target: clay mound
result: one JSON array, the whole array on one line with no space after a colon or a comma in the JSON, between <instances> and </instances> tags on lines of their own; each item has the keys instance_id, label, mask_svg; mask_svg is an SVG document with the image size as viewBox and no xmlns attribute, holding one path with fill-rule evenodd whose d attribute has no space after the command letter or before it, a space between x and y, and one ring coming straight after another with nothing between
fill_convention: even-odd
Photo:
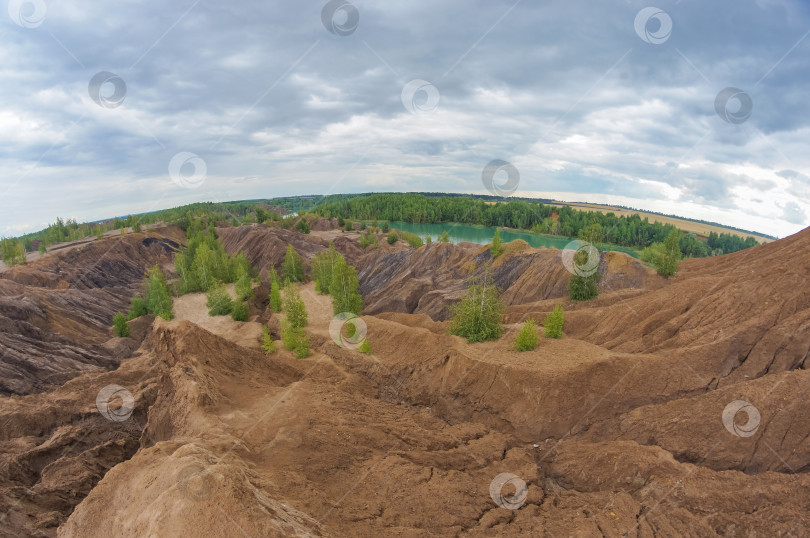
<instances>
[{"instance_id":1,"label":"clay mound","mask_svg":"<svg viewBox=\"0 0 810 538\"><path fill-rule=\"evenodd\" d=\"M521 240L507 243L503 254L493 261L487 247L470 243L433 243L417 249L390 253L370 253L359 261L360 288L366 302L365 312L372 314L386 312L423 313L438 321L446 320L451 316L447 306L457 301L466 288L468 278L482 275L487 264L493 262L491 269L494 282L502 292L501 299L508 305L524 304L551 298L567 297L570 274L563 263L560 250L543 248L533 249ZM626 254L618 252L605 252L602 257L599 271L605 275L599 286L605 291L642 288L653 289L664 285L664 279Z\"/></svg>"},{"instance_id":2,"label":"clay mound","mask_svg":"<svg viewBox=\"0 0 810 538\"><path fill-rule=\"evenodd\" d=\"M144 276L148 267L155 264L169 265L183 232L176 228L164 228L151 235L137 234L110 237L49 255L29 264L12 268L0 274L0 394L25 394L46 390L88 370L116 368L125 354L121 350L137 348L137 341L116 350L104 345L112 337L111 320L116 311L127 311L132 295L140 294Z\"/></svg>"}]
</instances>

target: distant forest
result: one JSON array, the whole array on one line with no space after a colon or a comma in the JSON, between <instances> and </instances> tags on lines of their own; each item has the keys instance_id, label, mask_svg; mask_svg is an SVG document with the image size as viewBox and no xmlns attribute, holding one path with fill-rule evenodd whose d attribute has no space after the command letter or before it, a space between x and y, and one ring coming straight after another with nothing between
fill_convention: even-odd
<instances>
[{"instance_id":1,"label":"distant forest","mask_svg":"<svg viewBox=\"0 0 810 538\"><path fill-rule=\"evenodd\" d=\"M663 242L675 225L652 222L637 215L617 216L613 213L605 214L574 209L569 206L550 206L537 201L513 200L506 202L487 203L481 197L463 196L427 196L423 194L410 193L406 194L376 194L356 196L335 195L324 198L312 211L321 216L348 219L402 221L412 223L437 223L452 222L529 230L536 233L576 238L587 225L599 224L604 243L628 247L645 248L656 242ZM733 233L710 234L707 242L699 241L694 233L684 233L681 239L681 250L685 256L701 257L738 251L759 244L753 237L741 238Z\"/></svg>"},{"instance_id":2,"label":"distant forest","mask_svg":"<svg viewBox=\"0 0 810 538\"><path fill-rule=\"evenodd\" d=\"M124 228L135 228L160 221L186 229L194 217L207 216L225 224L235 225L253 222L282 221L282 213L308 211L324 217L339 217L345 219L402 221L412 223L436 223L453 222L528 230L536 233L566 237L577 237L583 228L592 224L600 225L604 243L634 248L644 248L655 242L662 242L674 226L642 219L638 215L618 216L612 213L605 214L543 204L552 200L507 199L491 196L425 193L379 193L367 194L310 195L218 203L208 202L190 204L170 209L88 223L59 219L43 230L22 236L18 239L26 252L60 242L71 241ZM711 234L706 242L697 239L695 234L683 233L680 246L684 256L701 257L733 252L758 244L753 237L743 239L731 233Z\"/></svg>"}]
</instances>

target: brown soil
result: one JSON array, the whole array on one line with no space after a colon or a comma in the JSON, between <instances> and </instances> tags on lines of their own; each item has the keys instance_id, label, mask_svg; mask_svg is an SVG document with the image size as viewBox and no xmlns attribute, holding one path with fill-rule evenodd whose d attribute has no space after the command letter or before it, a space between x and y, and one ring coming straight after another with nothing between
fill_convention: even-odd
<instances>
[{"instance_id":1,"label":"brown soil","mask_svg":"<svg viewBox=\"0 0 810 538\"><path fill-rule=\"evenodd\" d=\"M0 534L56 536L394 536L807 536L810 531L810 414L804 404L810 385L806 362L810 346L810 298L807 263L797 263L810 246L810 229L796 236L729 256L684 262L678 276L666 282L621 257L604 257L602 267L612 285L595 301L575 305L559 298L555 251L518 249L494 267L509 303L506 332L499 341L471 345L447 333L437 307L418 307L430 293L445 307L450 298L441 286L462 282L469 261L487 260L487 250L467 245L432 245L415 250L395 248L364 253L343 236L341 246L361 269L368 307L364 317L373 354L367 355L337 346L327 332L333 316L329 297L315 294L312 283L300 287L308 310L312 357L296 361L282 346L270 357L258 349L259 323L206 317L203 295L179 298L174 322L158 321L131 339L141 346L113 372L89 372L45 393L8 398L0 411ZM325 238L257 227L221 230L227 249L239 244L263 269L282 255L286 237L308 258L325 246ZM524 317L541 318L557 302L565 302L568 315L562 340L544 339L536 350L519 354L510 347ZM95 409L98 390L112 383L131 391L136 406L129 420L114 423ZM512 473L528 485L516 511L496 505L489 488L499 473ZM758 426L747 430L745 413L723 424L724 409L737 399L749 402L760 413ZM277 326L279 315L264 311L266 289L257 290L252 318ZM510 484L500 492L507 497L516 492ZM424 290L410 283L422 279Z\"/></svg>"}]
</instances>

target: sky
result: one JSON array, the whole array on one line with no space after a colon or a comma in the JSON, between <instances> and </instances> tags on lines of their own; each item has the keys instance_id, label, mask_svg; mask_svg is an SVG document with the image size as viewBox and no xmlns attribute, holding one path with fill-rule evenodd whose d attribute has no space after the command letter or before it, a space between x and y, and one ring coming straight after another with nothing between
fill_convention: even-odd
<instances>
[{"instance_id":1,"label":"sky","mask_svg":"<svg viewBox=\"0 0 810 538\"><path fill-rule=\"evenodd\" d=\"M7 0L0 12L0 235L17 235L42 228L57 217L92 220L171 207L198 201L223 201L307 194L417 191L515 195L617 204L712 221L782 237L810 225L810 97L810 3L805 0L608 2L515 0L263 1L216 2L212 0L81 2L70 0Z\"/></svg>"}]
</instances>

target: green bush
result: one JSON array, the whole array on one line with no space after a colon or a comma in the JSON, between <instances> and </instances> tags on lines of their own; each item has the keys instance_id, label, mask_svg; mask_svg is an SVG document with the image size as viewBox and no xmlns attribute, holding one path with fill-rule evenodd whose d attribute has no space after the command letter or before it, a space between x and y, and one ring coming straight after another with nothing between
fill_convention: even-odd
<instances>
[{"instance_id":1,"label":"green bush","mask_svg":"<svg viewBox=\"0 0 810 538\"><path fill-rule=\"evenodd\" d=\"M598 296L598 287L597 285L601 278L598 272L588 276L581 276L573 274L569 282L569 296L572 300L581 301L585 301L593 299Z\"/></svg>"},{"instance_id":2,"label":"green bush","mask_svg":"<svg viewBox=\"0 0 810 538\"><path fill-rule=\"evenodd\" d=\"M127 318L122 312L118 312L112 317L115 332L116 336L121 337L130 337L130 332L129 327L127 324Z\"/></svg>"},{"instance_id":3,"label":"green bush","mask_svg":"<svg viewBox=\"0 0 810 538\"><path fill-rule=\"evenodd\" d=\"M297 221L295 228L300 232L305 234L309 234L311 230L308 222L306 218L302 217Z\"/></svg>"},{"instance_id":4,"label":"green bush","mask_svg":"<svg viewBox=\"0 0 810 538\"><path fill-rule=\"evenodd\" d=\"M358 348L358 352L359 351L366 354L370 354L371 352L371 347L368 338L365 338Z\"/></svg>"},{"instance_id":5,"label":"green bush","mask_svg":"<svg viewBox=\"0 0 810 538\"><path fill-rule=\"evenodd\" d=\"M563 305L559 304L554 307L554 311L546 316L543 323L545 336L549 338L560 338L562 335L562 330L565 320L564 309Z\"/></svg>"},{"instance_id":6,"label":"green bush","mask_svg":"<svg viewBox=\"0 0 810 538\"><path fill-rule=\"evenodd\" d=\"M233 301L231 305L231 309L230 313L233 320L243 322L247 321L249 317L249 309L248 305L244 302L240 301Z\"/></svg>"},{"instance_id":7,"label":"green bush","mask_svg":"<svg viewBox=\"0 0 810 538\"><path fill-rule=\"evenodd\" d=\"M316 291L321 294L328 294L332 279L333 270L336 260L343 256L335 250L334 243L330 241L329 248L319 253L313 260L311 266L311 274L316 283Z\"/></svg>"},{"instance_id":8,"label":"green bush","mask_svg":"<svg viewBox=\"0 0 810 538\"><path fill-rule=\"evenodd\" d=\"M493 285L491 275L487 274L482 278L475 278L471 280L471 284L462 300L449 308L453 315L449 325L450 333L467 339L468 343L480 342L497 339L502 332L501 319L505 307L498 297L498 289Z\"/></svg>"},{"instance_id":9,"label":"green bush","mask_svg":"<svg viewBox=\"0 0 810 538\"><path fill-rule=\"evenodd\" d=\"M131 320L148 314L148 309L146 301L142 298L137 296L131 299L131 304L130 309L128 313L128 319Z\"/></svg>"},{"instance_id":10,"label":"green bush","mask_svg":"<svg viewBox=\"0 0 810 538\"><path fill-rule=\"evenodd\" d=\"M209 316L227 315L231 313L232 309L234 303L231 298L224 283L218 283L213 285L206 295L207 298L206 305L209 309Z\"/></svg>"},{"instance_id":11,"label":"green bush","mask_svg":"<svg viewBox=\"0 0 810 538\"><path fill-rule=\"evenodd\" d=\"M356 334L357 328L355 324L352 320L350 320L345 323L347 337L351 339Z\"/></svg>"},{"instance_id":12,"label":"green bush","mask_svg":"<svg viewBox=\"0 0 810 538\"><path fill-rule=\"evenodd\" d=\"M132 227L133 232L136 233L140 233L142 230L141 224L138 220Z\"/></svg>"},{"instance_id":13,"label":"green bush","mask_svg":"<svg viewBox=\"0 0 810 538\"><path fill-rule=\"evenodd\" d=\"M295 250L291 244L288 244L281 270L281 279L285 281L289 280L293 282L304 282L304 272L303 261L300 255Z\"/></svg>"},{"instance_id":14,"label":"green bush","mask_svg":"<svg viewBox=\"0 0 810 538\"><path fill-rule=\"evenodd\" d=\"M339 216L337 220L338 227L342 227L341 228L345 226L345 222L342 216Z\"/></svg>"},{"instance_id":15,"label":"green bush","mask_svg":"<svg viewBox=\"0 0 810 538\"><path fill-rule=\"evenodd\" d=\"M390 227L390 225L388 221L384 221L381 228L382 233L389 233Z\"/></svg>"},{"instance_id":16,"label":"green bush","mask_svg":"<svg viewBox=\"0 0 810 538\"><path fill-rule=\"evenodd\" d=\"M388 244L393 244L398 240L398 236L396 233L392 232L388 234L387 239Z\"/></svg>"},{"instance_id":17,"label":"green bush","mask_svg":"<svg viewBox=\"0 0 810 538\"><path fill-rule=\"evenodd\" d=\"M537 325L534 319L529 318L525 321L515 341L514 348L518 351L530 351L535 349L538 344L539 334Z\"/></svg>"},{"instance_id":18,"label":"green bush","mask_svg":"<svg viewBox=\"0 0 810 538\"><path fill-rule=\"evenodd\" d=\"M43 255L47 253L47 247L44 241L41 241L38 246L38 252ZM123 228L122 230L122 235L123 233Z\"/></svg>"},{"instance_id":19,"label":"green bush","mask_svg":"<svg viewBox=\"0 0 810 538\"><path fill-rule=\"evenodd\" d=\"M447 231L445 229L438 238L438 242L445 243L449 243L450 241L449 235Z\"/></svg>"},{"instance_id":20,"label":"green bush","mask_svg":"<svg viewBox=\"0 0 810 538\"><path fill-rule=\"evenodd\" d=\"M271 286L271 290L269 296L271 310L275 312L281 312L282 308L282 301L280 291L281 284L275 269L271 267L269 274Z\"/></svg>"},{"instance_id":21,"label":"green bush","mask_svg":"<svg viewBox=\"0 0 810 538\"><path fill-rule=\"evenodd\" d=\"M678 266L682 256L680 248L680 242L681 234L679 230L673 228L663 243L654 243L644 249L641 254L641 260L654 266L659 274L666 277L673 276L677 271Z\"/></svg>"},{"instance_id":22,"label":"green bush","mask_svg":"<svg viewBox=\"0 0 810 538\"><path fill-rule=\"evenodd\" d=\"M426 234L424 241L425 244L431 244L432 242L432 238L430 234Z\"/></svg>"},{"instance_id":23,"label":"green bush","mask_svg":"<svg viewBox=\"0 0 810 538\"><path fill-rule=\"evenodd\" d=\"M299 294L297 286L288 281L283 290L283 309L286 317L286 321L290 324L293 329L300 329L306 326L308 318L305 305Z\"/></svg>"},{"instance_id":24,"label":"green bush","mask_svg":"<svg viewBox=\"0 0 810 538\"><path fill-rule=\"evenodd\" d=\"M261 346L267 355L274 353L276 349L276 345L269 330L266 326L262 326L262 344Z\"/></svg>"}]
</instances>

